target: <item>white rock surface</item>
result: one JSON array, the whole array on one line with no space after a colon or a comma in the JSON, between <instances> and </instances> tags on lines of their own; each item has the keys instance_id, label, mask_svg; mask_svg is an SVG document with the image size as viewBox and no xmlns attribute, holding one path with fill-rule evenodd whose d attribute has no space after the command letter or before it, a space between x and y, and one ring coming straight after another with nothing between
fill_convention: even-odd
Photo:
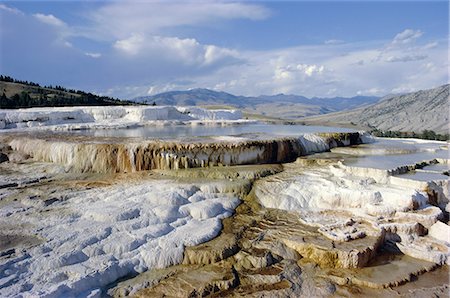
<instances>
[{"instance_id":1,"label":"white rock surface","mask_svg":"<svg viewBox=\"0 0 450 298\"><path fill-rule=\"evenodd\" d=\"M202 120L237 120L242 119L242 112L238 110L227 110L223 109L213 110L209 110L192 106L194 107L175 107L178 111L191 117L195 119Z\"/></svg>"},{"instance_id":2,"label":"white rock surface","mask_svg":"<svg viewBox=\"0 0 450 298\"><path fill-rule=\"evenodd\" d=\"M424 164L431 163L430 169L445 169L449 151L446 142L433 142L417 140L381 140L372 144L353 147L332 149L332 154L324 155L324 161L328 161L328 166L318 166L321 157L317 154L318 164L302 162L285 165L285 171L258 181L255 185L254 192L263 207L281 209L298 213L302 222L319 228L319 232L327 237L336 241L349 241L364 237L375 231L386 236L385 240L394 241L400 250L409 256L442 264L450 262L450 227L438 220L443 219L443 212L449 201L449 188L448 177L435 170L420 171ZM348 225L352 220L366 222L365 226L356 224ZM438 165L434 164L437 160L442 161ZM330 161L335 155L335 162Z\"/></svg>"},{"instance_id":3,"label":"white rock surface","mask_svg":"<svg viewBox=\"0 0 450 298\"><path fill-rule=\"evenodd\" d=\"M206 120L217 121L238 120L242 118L242 112L235 110L208 110L196 107L151 106L105 106L101 107L71 107L39 108L0 110L0 129L13 129L15 128L24 129L45 127L57 130L61 130L99 128L115 128L126 127L136 125L144 125L148 122L157 121L185 121Z\"/></svg>"},{"instance_id":4,"label":"white rock surface","mask_svg":"<svg viewBox=\"0 0 450 298\"><path fill-rule=\"evenodd\" d=\"M426 194L417 190L403 187L383 184L377 184L373 179L367 178L360 178L350 175L344 170L335 164L328 167L306 170L298 174L287 179L280 179L276 178L276 183L269 183L266 187L258 188L256 194L265 207L289 210L309 210L332 209L350 210L353 209L357 212L361 212L374 215L392 214L398 211L412 210L413 206L423 204L426 200Z\"/></svg>"},{"instance_id":5,"label":"white rock surface","mask_svg":"<svg viewBox=\"0 0 450 298\"><path fill-rule=\"evenodd\" d=\"M232 195L216 193L206 193L196 186L177 183L166 180L149 180L137 184L129 183L80 191L68 191L63 200L59 200L48 206L31 197L0 208L0 226L11 226L7 231L1 231L12 235L37 235L44 243L22 251L17 250L10 258L0 258L0 297L69 297L86 296L98 293L106 285L122 277L142 272L150 268L161 268L182 262L184 247L199 244L215 237L221 230L221 219L230 216L240 200Z\"/></svg>"},{"instance_id":6,"label":"white rock surface","mask_svg":"<svg viewBox=\"0 0 450 298\"><path fill-rule=\"evenodd\" d=\"M431 226L428 232L429 235L437 239L445 242L449 244L450 244L450 226L442 222L436 222L435 224Z\"/></svg>"}]
</instances>

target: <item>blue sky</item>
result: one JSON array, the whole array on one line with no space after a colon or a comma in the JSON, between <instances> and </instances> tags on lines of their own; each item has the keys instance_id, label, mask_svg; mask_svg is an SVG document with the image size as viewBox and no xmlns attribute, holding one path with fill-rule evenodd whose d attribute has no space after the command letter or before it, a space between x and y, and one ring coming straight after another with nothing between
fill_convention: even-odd
<instances>
[{"instance_id":1,"label":"blue sky","mask_svg":"<svg viewBox=\"0 0 450 298\"><path fill-rule=\"evenodd\" d=\"M55 84L123 98L128 98L168 91L201 87L243 95L277 94L284 93L326 97L364 95L384 95L390 93L408 92L440 85L448 82L448 1L442 1L366 1L354 2L332 1L272 1L138 1L0 1L0 73L45 84Z\"/></svg>"}]
</instances>

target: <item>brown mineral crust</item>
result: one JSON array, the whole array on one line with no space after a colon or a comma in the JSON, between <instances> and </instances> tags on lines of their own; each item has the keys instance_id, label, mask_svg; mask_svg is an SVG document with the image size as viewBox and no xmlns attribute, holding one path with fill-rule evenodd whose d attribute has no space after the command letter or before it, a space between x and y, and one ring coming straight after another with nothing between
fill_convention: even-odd
<instances>
[{"instance_id":1,"label":"brown mineral crust","mask_svg":"<svg viewBox=\"0 0 450 298\"><path fill-rule=\"evenodd\" d=\"M231 267L227 268L223 266L211 265L201 267L191 268L186 271L182 271L173 276L163 280L158 284L148 289L144 289L136 293L134 297L204 297L220 290L227 290L236 287L238 283L237 276L233 269Z\"/></svg>"}]
</instances>

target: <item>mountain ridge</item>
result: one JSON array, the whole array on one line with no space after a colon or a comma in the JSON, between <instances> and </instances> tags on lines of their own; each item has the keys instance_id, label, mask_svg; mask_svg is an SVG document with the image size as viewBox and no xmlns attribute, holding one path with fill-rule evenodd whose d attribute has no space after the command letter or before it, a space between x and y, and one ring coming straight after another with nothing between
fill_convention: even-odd
<instances>
[{"instance_id":1,"label":"mountain ridge","mask_svg":"<svg viewBox=\"0 0 450 298\"><path fill-rule=\"evenodd\" d=\"M302 121L309 124L321 124L325 125L338 124L342 124L347 125L351 123L364 128L383 130L387 130L408 132L420 132L424 130L431 130L440 133L449 133L449 95L450 85L446 84L438 87L399 95L388 95L375 104L346 111L341 111L324 115L306 117Z\"/></svg>"},{"instance_id":2,"label":"mountain ridge","mask_svg":"<svg viewBox=\"0 0 450 298\"><path fill-rule=\"evenodd\" d=\"M316 97L312 98L308 98L300 95L286 94L252 96L238 96L226 92L200 88L195 89L172 91L160 93L155 95L138 97L131 100L140 103L162 105L219 105L232 106L243 110L244 112L262 114L267 116L291 119L295 119L310 115L323 114L362 106L376 102L381 98L378 97L366 96L323 98Z\"/></svg>"}]
</instances>

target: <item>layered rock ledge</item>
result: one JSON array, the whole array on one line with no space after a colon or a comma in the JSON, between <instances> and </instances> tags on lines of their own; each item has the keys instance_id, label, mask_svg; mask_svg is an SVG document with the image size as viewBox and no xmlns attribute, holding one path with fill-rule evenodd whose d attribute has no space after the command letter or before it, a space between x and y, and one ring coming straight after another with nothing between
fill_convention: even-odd
<instances>
[{"instance_id":1,"label":"layered rock ledge","mask_svg":"<svg viewBox=\"0 0 450 298\"><path fill-rule=\"evenodd\" d=\"M116 139L98 139L61 136L39 136L19 135L3 136L3 141L9 144L13 150L30 155L37 161L53 162L64 165L68 170L79 172L92 172L103 173L132 172L156 169L179 169L201 167L292 162L298 157L319 152L324 152L336 147L354 145L370 141L370 137L364 133L355 132L353 133L329 133L305 134L295 138L265 137L212 137L203 139L172 141L148 141L128 140L121 142Z\"/></svg>"}]
</instances>

